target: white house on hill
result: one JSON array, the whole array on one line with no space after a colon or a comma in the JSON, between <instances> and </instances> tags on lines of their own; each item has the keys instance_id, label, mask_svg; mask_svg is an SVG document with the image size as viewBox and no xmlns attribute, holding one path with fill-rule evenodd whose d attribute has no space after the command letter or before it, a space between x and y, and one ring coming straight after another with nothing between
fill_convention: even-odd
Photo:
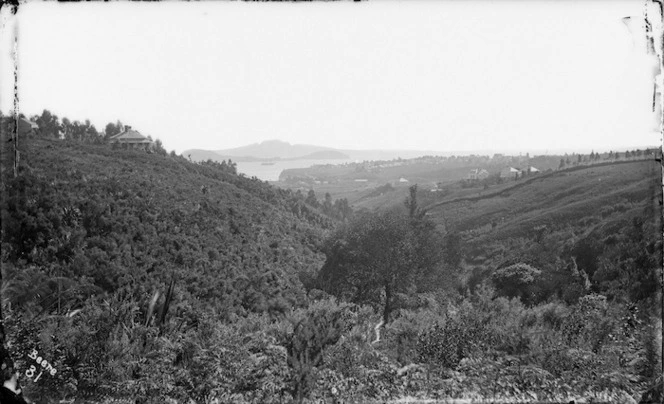
<instances>
[{"instance_id":1,"label":"white house on hill","mask_svg":"<svg viewBox=\"0 0 664 404\"><path fill-rule=\"evenodd\" d=\"M529 167L523 170L522 171L523 174L536 174L541 172L540 170L532 166L529 166Z\"/></svg>"},{"instance_id":2,"label":"white house on hill","mask_svg":"<svg viewBox=\"0 0 664 404\"><path fill-rule=\"evenodd\" d=\"M518 178L521 171L520 169L512 167L507 167L503 169L502 168L500 175L501 178Z\"/></svg>"},{"instance_id":3,"label":"white house on hill","mask_svg":"<svg viewBox=\"0 0 664 404\"><path fill-rule=\"evenodd\" d=\"M481 180L485 179L489 177L489 173L486 169L477 169L472 169L467 176L468 181L469 180Z\"/></svg>"}]
</instances>

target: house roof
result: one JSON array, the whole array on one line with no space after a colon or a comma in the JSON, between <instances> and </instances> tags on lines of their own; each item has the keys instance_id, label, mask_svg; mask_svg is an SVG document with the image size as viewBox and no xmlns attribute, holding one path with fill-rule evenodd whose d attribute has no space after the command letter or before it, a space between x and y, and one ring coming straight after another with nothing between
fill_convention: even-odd
<instances>
[{"instance_id":1,"label":"house roof","mask_svg":"<svg viewBox=\"0 0 664 404\"><path fill-rule=\"evenodd\" d=\"M110 140L115 141L126 143L152 143L148 138L142 135L138 131L131 129L129 129L111 137Z\"/></svg>"},{"instance_id":2,"label":"house roof","mask_svg":"<svg viewBox=\"0 0 664 404\"><path fill-rule=\"evenodd\" d=\"M39 126L34 122L27 119L28 118L20 117L18 123L19 133L26 133L32 130L38 130Z\"/></svg>"}]
</instances>

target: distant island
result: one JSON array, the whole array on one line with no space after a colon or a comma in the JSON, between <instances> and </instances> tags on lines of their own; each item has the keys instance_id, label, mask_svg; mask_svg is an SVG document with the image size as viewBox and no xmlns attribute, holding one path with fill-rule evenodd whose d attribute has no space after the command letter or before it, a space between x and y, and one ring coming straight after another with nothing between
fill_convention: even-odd
<instances>
[{"instance_id":1,"label":"distant island","mask_svg":"<svg viewBox=\"0 0 664 404\"><path fill-rule=\"evenodd\" d=\"M193 161L205 161L209 160L218 161L231 159L236 162L269 162L289 160L352 160L356 161L375 160L386 160L400 158L413 158L428 155L445 155L450 153L420 150L346 150L314 145L300 144L292 144L279 140L269 140L237 148L217 150L191 149L183 151L182 155L189 158Z\"/></svg>"},{"instance_id":2,"label":"distant island","mask_svg":"<svg viewBox=\"0 0 664 404\"><path fill-rule=\"evenodd\" d=\"M320 146L300 144L292 144L279 140L269 140L245 146L231 149L217 150L213 151L209 150L193 149L184 151L183 155L187 156L194 161L204 161L208 159L218 161L231 159L237 162L271 162L283 160L311 160L350 159L351 157L339 150Z\"/></svg>"}]
</instances>

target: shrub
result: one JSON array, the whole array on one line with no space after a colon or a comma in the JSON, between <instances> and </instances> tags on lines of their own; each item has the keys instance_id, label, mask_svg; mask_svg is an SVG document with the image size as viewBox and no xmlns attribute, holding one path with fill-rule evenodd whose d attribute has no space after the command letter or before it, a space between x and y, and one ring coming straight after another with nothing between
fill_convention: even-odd
<instances>
[{"instance_id":1,"label":"shrub","mask_svg":"<svg viewBox=\"0 0 664 404\"><path fill-rule=\"evenodd\" d=\"M464 314L448 316L443 323L437 323L419 335L417 345L417 351L420 361L445 368L454 369L464 357L468 357L486 344L490 337L486 328L487 319L471 315L474 314L466 310Z\"/></svg>"},{"instance_id":2,"label":"shrub","mask_svg":"<svg viewBox=\"0 0 664 404\"><path fill-rule=\"evenodd\" d=\"M553 302L538 306L533 309L542 325L553 330L560 330L563 324L564 320L569 314L569 309L564 304L556 302Z\"/></svg>"},{"instance_id":3,"label":"shrub","mask_svg":"<svg viewBox=\"0 0 664 404\"><path fill-rule=\"evenodd\" d=\"M401 310L398 317L384 328L383 347L386 351L387 355L400 364L405 365L415 362L418 358L417 348L418 336L433 324L440 323L444 320L440 308L434 308L430 309L422 309L415 311Z\"/></svg>"},{"instance_id":4,"label":"shrub","mask_svg":"<svg viewBox=\"0 0 664 404\"><path fill-rule=\"evenodd\" d=\"M532 298L529 288L534 282L537 276L541 275L541 271L525 263L519 263L498 269L492 274L491 278L499 294L509 297L518 297L528 303Z\"/></svg>"},{"instance_id":5,"label":"shrub","mask_svg":"<svg viewBox=\"0 0 664 404\"><path fill-rule=\"evenodd\" d=\"M339 304L333 299L313 302L307 309L300 310L294 313L289 320L293 326L293 331L285 343L288 365L291 369L291 390L294 398L300 402L311 393L316 381L316 368L322 364L324 350L338 341L344 332L348 331L352 326L352 314L350 310L351 306L347 304Z\"/></svg>"},{"instance_id":6,"label":"shrub","mask_svg":"<svg viewBox=\"0 0 664 404\"><path fill-rule=\"evenodd\" d=\"M608 337L617 328L616 319L607 316L608 305L605 296L594 294L583 296L579 301L578 304L574 306L570 314L564 321L562 326L562 330L568 344L598 352L607 341Z\"/></svg>"}]
</instances>

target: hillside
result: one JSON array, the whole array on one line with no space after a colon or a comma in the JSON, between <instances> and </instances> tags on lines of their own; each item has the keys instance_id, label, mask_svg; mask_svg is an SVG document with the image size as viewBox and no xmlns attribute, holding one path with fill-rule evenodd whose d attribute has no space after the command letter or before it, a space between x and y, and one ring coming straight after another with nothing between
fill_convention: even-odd
<instances>
[{"instance_id":1,"label":"hillside","mask_svg":"<svg viewBox=\"0 0 664 404\"><path fill-rule=\"evenodd\" d=\"M2 309L7 342L25 395L36 403L134 401L149 403L178 402L402 402L406 397L447 401L493 397L497 401L567 402L582 398L596 401L631 402L661 396L661 299L659 282L662 263L660 166L652 161L609 162L540 174L490 185L460 182L436 192L386 184L363 189L355 204L381 202L380 211L352 212L347 200L317 199L314 191L283 190L237 174L235 164L226 161L195 163L173 153L125 150L101 143L31 136L21 137L18 177L13 176L12 142L2 139Z\"/></svg>"},{"instance_id":2,"label":"hillside","mask_svg":"<svg viewBox=\"0 0 664 404\"><path fill-rule=\"evenodd\" d=\"M661 208L662 204L661 165L655 160L640 160L573 168L542 175L462 196L452 194L426 207L427 217L457 237L460 253L465 259L464 284L471 288L483 279L490 279L496 271L505 266L520 262L529 264L543 271L541 278L530 291L539 300L555 296L569 301L584 288L615 297L627 293L634 300L657 293L657 272L662 263L661 230ZM573 278L580 276L578 270L587 280L583 287ZM646 310L656 312L656 307L651 306Z\"/></svg>"},{"instance_id":3,"label":"hillside","mask_svg":"<svg viewBox=\"0 0 664 404\"><path fill-rule=\"evenodd\" d=\"M532 183L543 182L550 178L558 178L560 172L571 174L576 171L597 168L609 165L617 165L644 162L644 158L624 160L605 160L558 169L552 169L553 163L559 160L560 156L551 156L545 160L541 155L527 161L512 161L516 166L538 161L538 167L546 168L546 171L521 177L516 181L499 177L500 167L511 162L484 164L489 169L489 177L484 180L466 180L470 167L477 166L471 162L456 162L462 167L457 167L449 162L427 162L417 161L423 159L405 160L399 165L377 169L349 164L341 166L315 166L308 169L294 170L285 170L282 174L282 181L275 183L288 189L297 189L307 186L319 193L329 192L333 197L346 197L354 209L383 209L400 205L407 195L409 186L417 184L421 206L431 211L437 205L446 205L455 201L464 202L485 200L493 195L505 196L510 192ZM380 191L389 185L389 192ZM300 176L288 177L299 171ZM498 198L488 203L499 202ZM621 186L621 184L612 184L608 186ZM655 160L653 155L649 161ZM361 182L355 178L363 178ZM377 164L382 167L387 164ZM333 170L336 175L330 175ZM616 175L622 175L617 170Z\"/></svg>"},{"instance_id":4,"label":"hillside","mask_svg":"<svg viewBox=\"0 0 664 404\"><path fill-rule=\"evenodd\" d=\"M564 170L534 177L487 190L477 191L466 196L453 194L439 202L435 202L426 208L429 216L435 221L448 224L466 235L469 241L481 243L494 240L531 234L536 226L556 227L579 224L581 220L594 217L601 221L612 220L646 207L661 198L661 187L657 186L661 175L656 161L641 160Z\"/></svg>"},{"instance_id":5,"label":"hillside","mask_svg":"<svg viewBox=\"0 0 664 404\"><path fill-rule=\"evenodd\" d=\"M292 168L283 170L276 185L289 189L312 189L319 194L329 193L334 197L344 197L357 209L381 209L394 205L393 194L389 195L375 191L388 184L399 191L399 195L406 193L409 186L417 184L420 191L429 190L435 193L422 195L423 202L428 205L441 200L490 193L510 186L514 179L501 177L501 172L512 167L520 171L519 185L524 182L523 173L529 176L545 175L549 172L617 162L640 160L650 158L655 149L647 149L620 153L592 153L588 155L548 155L532 156L519 154L513 156L498 154L493 155L437 156L428 155L416 158L358 162L333 165L316 165L306 168ZM470 174L481 169L487 177L482 179L470 180ZM528 168L534 168L536 174L528 175Z\"/></svg>"},{"instance_id":6,"label":"hillside","mask_svg":"<svg viewBox=\"0 0 664 404\"><path fill-rule=\"evenodd\" d=\"M183 158L70 141L22 137L20 145L21 157L18 179L12 176L11 142L3 141L2 243L3 297L13 310L8 325L16 334L9 335L27 349L35 344L48 353L59 367L58 377L51 380L65 395L73 382L79 392L95 390L104 376L103 371L83 378L79 368L103 359L95 349L107 346L107 340L90 340L79 328L85 322L110 334L123 321L158 325L161 333L185 332L211 314L221 322L253 313L279 314L306 304L306 295L302 283L313 276L325 259L317 247L334 222L305 203L303 197L236 174L234 166L225 164L194 164ZM39 331L51 321L76 311L81 311L69 326L61 325L57 334L63 344L40 343ZM132 314L112 320L93 308L104 300L112 310L130 310ZM70 356L56 359L58 349ZM27 384L29 391L47 387ZM150 313L161 313L153 318Z\"/></svg>"},{"instance_id":7,"label":"hillside","mask_svg":"<svg viewBox=\"0 0 664 404\"><path fill-rule=\"evenodd\" d=\"M21 229L21 234L8 249L11 257L27 260L27 264L47 264L41 248L47 249L52 256L65 258L64 245L53 245L67 232L78 235L77 245L68 245L69 253L65 261L75 261L80 251L89 251L94 244L108 267L133 262L133 278L153 272L158 277L169 277L172 268L178 272L183 269L210 274L222 269L227 272L274 269L283 272L283 276L291 276L321 262L321 255L315 252L315 244L323 235L322 228L331 226L331 220L313 211L296 216L290 211L301 202L291 193L274 188L262 182L241 177L223 165L196 165L178 157L164 157L139 151L112 149L105 145L95 146L41 139L32 139L22 146L21 178L4 182L10 196L5 202L11 204L30 201L39 207L38 213L52 222L26 229L27 224L6 218L3 229L8 232ZM118 274L103 280L116 287L123 286ZM189 293L195 296L201 293L198 285L186 282ZM55 219L64 227L56 230ZM131 251L130 256L122 257L124 250ZM113 239L112 247L108 245L108 239ZM204 285L208 290L215 285Z\"/></svg>"}]
</instances>

